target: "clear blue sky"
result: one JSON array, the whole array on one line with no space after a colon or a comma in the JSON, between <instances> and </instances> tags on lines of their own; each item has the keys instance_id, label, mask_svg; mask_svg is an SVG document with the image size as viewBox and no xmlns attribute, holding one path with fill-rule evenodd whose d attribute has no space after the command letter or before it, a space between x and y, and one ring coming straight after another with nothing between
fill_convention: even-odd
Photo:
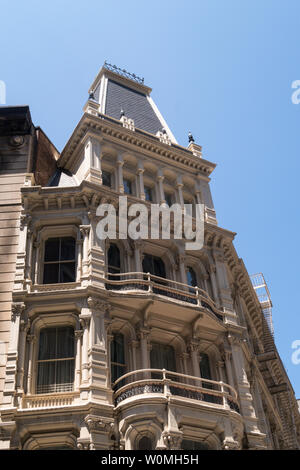
<instances>
[{"instance_id":1,"label":"clear blue sky","mask_svg":"<svg viewBox=\"0 0 300 470\"><path fill-rule=\"evenodd\" d=\"M296 0L189 0L185 1L157 0L72 1L68 0L34 1L0 0L0 78L7 84L7 105L29 104L35 125L41 126L57 147L61 150L81 116L88 88L105 60L145 77L145 83L153 88L152 95L180 144L187 145L187 133L191 130L197 142L203 146L204 158L217 163L211 184L219 225L237 233L235 245L250 273L263 272L268 283L274 305L273 314L276 343L298 398L300 398L300 365L293 365L291 343L300 337L299 294L299 208L300 106L291 103L291 83L300 78L300 2Z\"/></svg>"}]
</instances>

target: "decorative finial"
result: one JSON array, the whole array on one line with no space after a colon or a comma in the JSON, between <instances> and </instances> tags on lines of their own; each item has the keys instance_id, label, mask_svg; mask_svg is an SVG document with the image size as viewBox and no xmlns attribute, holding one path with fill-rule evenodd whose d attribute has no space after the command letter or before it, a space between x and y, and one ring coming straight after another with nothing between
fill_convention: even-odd
<instances>
[{"instance_id":1,"label":"decorative finial","mask_svg":"<svg viewBox=\"0 0 300 470\"><path fill-rule=\"evenodd\" d=\"M91 91L89 95L89 100L95 100L94 91Z\"/></svg>"},{"instance_id":2,"label":"decorative finial","mask_svg":"<svg viewBox=\"0 0 300 470\"><path fill-rule=\"evenodd\" d=\"M121 107L120 118L126 115L125 114L125 113L123 109Z\"/></svg>"},{"instance_id":3,"label":"decorative finial","mask_svg":"<svg viewBox=\"0 0 300 470\"><path fill-rule=\"evenodd\" d=\"M167 134L167 132L165 128L163 126L162 128L162 132L163 134Z\"/></svg>"},{"instance_id":4,"label":"decorative finial","mask_svg":"<svg viewBox=\"0 0 300 470\"><path fill-rule=\"evenodd\" d=\"M188 135L188 139L190 143L193 142L195 142L194 138L191 132L189 131Z\"/></svg>"}]
</instances>

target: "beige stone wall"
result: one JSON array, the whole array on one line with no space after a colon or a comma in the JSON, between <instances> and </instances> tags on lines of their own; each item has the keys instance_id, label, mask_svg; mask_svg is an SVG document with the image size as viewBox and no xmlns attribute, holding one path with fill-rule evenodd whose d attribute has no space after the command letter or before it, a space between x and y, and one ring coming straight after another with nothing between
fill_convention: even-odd
<instances>
[{"instance_id":1,"label":"beige stone wall","mask_svg":"<svg viewBox=\"0 0 300 470\"><path fill-rule=\"evenodd\" d=\"M10 329L11 307L12 294L16 265L16 257L18 246L18 235L20 224L20 213L21 209L20 198L20 187L24 182L25 174L0 175L0 402L2 396L5 374L6 356L9 339Z\"/></svg>"}]
</instances>

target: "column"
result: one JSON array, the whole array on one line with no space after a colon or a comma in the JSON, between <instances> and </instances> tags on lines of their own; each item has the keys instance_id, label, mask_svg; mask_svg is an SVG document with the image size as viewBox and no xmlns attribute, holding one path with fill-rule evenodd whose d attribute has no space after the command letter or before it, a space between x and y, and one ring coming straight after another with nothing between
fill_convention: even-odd
<instances>
[{"instance_id":1,"label":"column","mask_svg":"<svg viewBox=\"0 0 300 470\"><path fill-rule=\"evenodd\" d=\"M80 239L76 241L77 253L77 266L76 281L79 282L81 281L82 267L82 257L83 245L83 241L84 240Z\"/></svg>"},{"instance_id":2,"label":"column","mask_svg":"<svg viewBox=\"0 0 300 470\"><path fill-rule=\"evenodd\" d=\"M176 187L178 198L178 202L182 207L184 204L184 200L182 191L183 185L182 180L182 176L178 174L176 182Z\"/></svg>"},{"instance_id":3,"label":"column","mask_svg":"<svg viewBox=\"0 0 300 470\"><path fill-rule=\"evenodd\" d=\"M148 337L150 333L149 329L141 328L139 332L140 345L141 357L141 368L144 369L148 369L149 367L149 360L148 341Z\"/></svg>"},{"instance_id":4,"label":"column","mask_svg":"<svg viewBox=\"0 0 300 470\"><path fill-rule=\"evenodd\" d=\"M158 189L159 195L158 193L159 199L159 203L161 204L165 203L165 198L163 185L164 177L162 169L159 169L157 175Z\"/></svg>"},{"instance_id":5,"label":"column","mask_svg":"<svg viewBox=\"0 0 300 470\"><path fill-rule=\"evenodd\" d=\"M25 268L25 281L27 288L27 290L29 290L31 283L32 285L31 272L32 255L33 247L33 231L29 229L28 228L27 235L26 259Z\"/></svg>"},{"instance_id":6,"label":"column","mask_svg":"<svg viewBox=\"0 0 300 470\"><path fill-rule=\"evenodd\" d=\"M189 346L192 363L193 375L196 377L201 377L200 373L199 358L198 352L199 350L199 342L196 340L191 340ZM197 385L200 385L200 381L196 381Z\"/></svg>"},{"instance_id":7,"label":"column","mask_svg":"<svg viewBox=\"0 0 300 470\"><path fill-rule=\"evenodd\" d=\"M181 254L179 254L177 259L179 267L181 282L185 284L187 284L187 277L185 263L185 255Z\"/></svg>"},{"instance_id":8,"label":"column","mask_svg":"<svg viewBox=\"0 0 300 470\"><path fill-rule=\"evenodd\" d=\"M214 299L213 299L218 306L219 304L219 299L217 285L216 280L216 276L215 274L216 270L216 266L214 265L210 265L210 273L212 288Z\"/></svg>"},{"instance_id":9,"label":"column","mask_svg":"<svg viewBox=\"0 0 300 470\"><path fill-rule=\"evenodd\" d=\"M36 341L36 337L32 334L28 334L30 335L27 335L27 340L29 343L29 350L28 363L27 382L27 395L31 395L32 389L32 377L33 363L33 359L34 345Z\"/></svg>"},{"instance_id":10,"label":"column","mask_svg":"<svg viewBox=\"0 0 300 470\"><path fill-rule=\"evenodd\" d=\"M241 345L241 338L230 334L228 336L228 340L231 346L233 363L234 368L237 379L240 402L241 413L244 419L245 427L249 444L249 448L253 449L258 448L266 448L266 436L259 431L258 422L253 404L253 399L245 368L243 352Z\"/></svg>"},{"instance_id":11,"label":"column","mask_svg":"<svg viewBox=\"0 0 300 470\"><path fill-rule=\"evenodd\" d=\"M34 241L35 255L35 264L34 283L37 284L38 284L39 280L39 268L41 264L40 261L40 241L36 241L35 243Z\"/></svg>"},{"instance_id":12,"label":"column","mask_svg":"<svg viewBox=\"0 0 300 470\"><path fill-rule=\"evenodd\" d=\"M21 320L20 325L20 333L18 353L19 353L18 361L17 378L17 391L20 396L22 396L24 392L24 372L25 358L26 342L26 338L28 330L30 326L30 324L29 320Z\"/></svg>"},{"instance_id":13,"label":"column","mask_svg":"<svg viewBox=\"0 0 300 470\"><path fill-rule=\"evenodd\" d=\"M144 185L144 181L143 177L144 169L143 161L139 160L138 165L137 173L138 181L138 193L139 197L143 200L145 200Z\"/></svg>"},{"instance_id":14,"label":"column","mask_svg":"<svg viewBox=\"0 0 300 470\"><path fill-rule=\"evenodd\" d=\"M83 331L81 330L75 330L76 348L75 372L75 391L78 391L80 387L81 381L81 339L83 335Z\"/></svg>"},{"instance_id":15,"label":"column","mask_svg":"<svg viewBox=\"0 0 300 470\"><path fill-rule=\"evenodd\" d=\"M224 356L226 371L229 384L230 385L234 388L236 388L233 377L232 367L231 360L231 352L229 351L224 351Z\"/></svg>"},{"instance_id":16,"label":"column","mask_svg":"<svg viewBox=\"0 0 300 470\"><path fill-rule=\"evenodd\" d=\"M83 239L83 244L82 263L82 272L83 276L88 274L89 267L88 266L88 256L89 242L89 238L90 226L88 225L81 225L80 227L80 231L82 235Z\"/></svg>"},{"instance_id":17,"label":"column","mask_svg":"<svg viewBox=\"0 0 300 470\"><path fill-rule=\"evenodd\" d=\"M133 242L134 248L134 252L135 268L135 272L143 273L142 260L142 253L144 245L143 241L139 239Z\"/></svg>"},{"instance_id":18,"label":"column","mask_svg":"<svg viewBox=\"0 0 300 470\"><path fill-rule=\"evenodd\" d=\"M82 326L83 331L82 350L82 378L81 385L86 384L88 384L89 380L89 358L88 354L89 348L89 333L90 315L85 314L81 314L80 317L80 322Z\"/></svg>"},{"instance_id":19,"label":"column","mask_svg":"<svg viewBox=\"0 0 300 470\"><path fill-rule=\"evenodd\" d=\"M123 167L124 163L122 155L118 155L117 162L117 172L118 188L117 188L119 193L124 193L123 176Z\"/></svg>"}]
</instances>

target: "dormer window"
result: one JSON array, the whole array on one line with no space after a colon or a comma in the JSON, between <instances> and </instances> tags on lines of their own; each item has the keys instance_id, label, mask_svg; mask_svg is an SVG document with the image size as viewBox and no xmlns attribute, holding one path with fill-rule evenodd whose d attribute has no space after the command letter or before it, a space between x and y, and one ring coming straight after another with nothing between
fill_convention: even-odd
<instances>
[{"instance_id":1,"label":"dormer window","mask_svg":"<svg viewBox=\"0 0 300 470\"><path fill-rule=\"evenodd\" d=\"M60 283L75 282L75 251L76 243L74 237L61 237L59 238L50 238L45 241L44 262L43 283L46 284Z\"/></svg>"}]
</instances>

